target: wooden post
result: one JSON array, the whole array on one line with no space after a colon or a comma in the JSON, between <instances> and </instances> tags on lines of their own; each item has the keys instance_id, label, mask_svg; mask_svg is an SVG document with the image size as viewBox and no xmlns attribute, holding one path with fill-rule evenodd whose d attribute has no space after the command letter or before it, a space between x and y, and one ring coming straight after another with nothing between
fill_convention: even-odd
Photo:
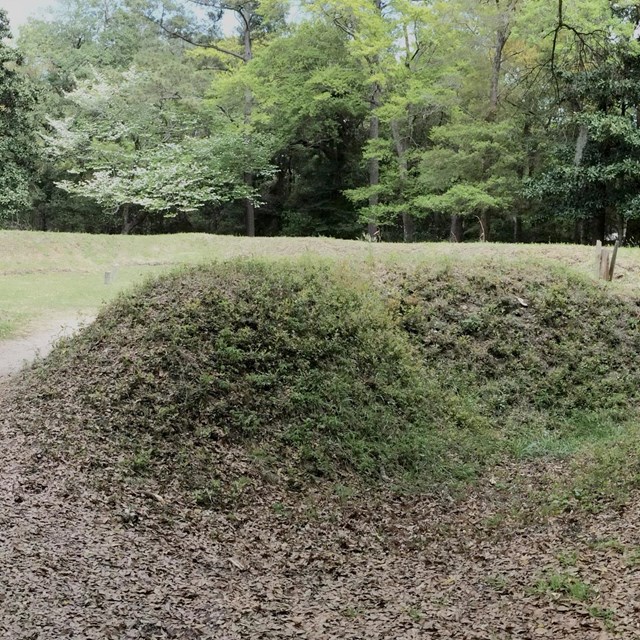
<instances>
[{"instance_id":1,"label":"wooden post","mask_svg":"<svg viewBox=\"0 0 640 640\"><path fill-rule=\"evenodd\" d=\"M601 276L602 267L601 269L602 258L602 243L599 239L596 244L595 261L595 276L598 280Z\"/></svg>"},{"instance_id":2,"label":"wooden post","mask_svg":"<svg viewBox=\"0 0 640 640\"><path fill-rule=\"evenodd\" d=\"M611 261L609 269L608 278L609 281L613 281L614 273L616 264L617 256L620 244L619 239L615 244Z\"/></svg>"},{"instance_id":3,"label":"wooden post","mask_svg":"<svg viewBox=\"0 0 640 640\"><path fill-rule=\"evenodd\" d=\"M600 279L607 281L609 280L610 264L610 253L608 249L602 249L601 257L600 270Z\"/></svg>"}]
</instances>

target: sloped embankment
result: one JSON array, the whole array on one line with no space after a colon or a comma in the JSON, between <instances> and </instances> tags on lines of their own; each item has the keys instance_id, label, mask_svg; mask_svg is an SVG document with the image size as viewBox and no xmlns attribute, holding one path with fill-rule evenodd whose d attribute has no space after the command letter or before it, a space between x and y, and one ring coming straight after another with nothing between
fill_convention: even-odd
<instances>
[{"instance_id":1,"label":"sloped embankment","mask_svg":"<svg viewBox=\"0 0 640 640\"><path fill-rule=\"evenodd\" d=\"M201 500L214 502L234 485L279 478L296 487L311 478L362 478L413 487L472 478L487 465L506 457L569 453L590 442L617 437L635 420L640 376L640 316L637 303L616 298L589 281L564 273L550 274L537 266L504 266L499 274L480 264L457 269L420 266L410 270L356 270L345 265L240 261L176 272L126 294L104 310L93 325L61 346L26 378L27 386L19 401L25 416L50 415L67 426L56 431L69 447L89 451L94 467L120 476L141 475L181 484Z\"/></svg>"}]
</instances>

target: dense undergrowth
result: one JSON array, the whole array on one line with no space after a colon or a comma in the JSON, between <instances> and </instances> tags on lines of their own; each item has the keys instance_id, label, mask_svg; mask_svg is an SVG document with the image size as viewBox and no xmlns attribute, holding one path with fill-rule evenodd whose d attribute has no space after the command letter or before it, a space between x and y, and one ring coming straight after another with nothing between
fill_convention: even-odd
<instances>
[{"instance_id":1,"label":"dense undergrowth","mask_svg":"<svg viewBox=\"0 0 640 640\"><path fill-rule=\"evenodd\" d=\"M68 425L67 447L83 448L100 468L114 463L119 473L181 484L201 502L212 503L259 482L284 482L295 489L313 478L381 483L406 488L465 482L506 457L561 456L578 453L594 472L581 480L586 496L601 490L624 465L626 485L635 483L640 365L640 311L637 301L619 298L589 279L535 264L490 265L484 261L459 267L423 266L396 268L303 261L262 262L246 260L183 270L150 282L121 297L102 311L95 323L73 339L64 342L36 368L21 402Z\"/></svg>"}]
</instances>

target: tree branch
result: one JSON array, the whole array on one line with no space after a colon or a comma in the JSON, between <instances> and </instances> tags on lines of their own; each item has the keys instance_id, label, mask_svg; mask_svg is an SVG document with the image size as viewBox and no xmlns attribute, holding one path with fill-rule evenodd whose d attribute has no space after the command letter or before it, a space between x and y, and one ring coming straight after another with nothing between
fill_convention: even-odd
<instances>
[{"instance_id":1,"label":"tree branch","mask_svg":"<svg viewBox=\"0 0 640 640\"><path fill-rule=\"evenodd\" d=\"M146 19L156 25L165 33L170 36L181 40L197 47L215 50L216 51L222 54L233 57L242 61L246 62L244 55L231 51L213 43L200 43L185 35L179 32L169 29L159 22L144 13L143 15Z\"/></svg>"}]
</instances>

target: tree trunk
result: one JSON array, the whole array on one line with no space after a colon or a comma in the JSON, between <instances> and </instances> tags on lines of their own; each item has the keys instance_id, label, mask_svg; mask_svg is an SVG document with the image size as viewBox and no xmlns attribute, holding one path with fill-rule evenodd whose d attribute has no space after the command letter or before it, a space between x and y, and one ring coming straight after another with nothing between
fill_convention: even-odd
<instances>
[{"instance_id":1,"label":"tree trunk","mask_svg":"<svg viewBox=\"0 0 640 640\"><path fill-rule=\"evenodd\" d=\"M490 227L491 223L491 218L489 212L483 212L480 217L481 233L480 240L483 242L489 242L491 229Z\"/></svg>"},{"instance_id":2,"label":"tree trunk","mask_svg":"<svg viewBox=\"0 0 640 640\"><path fill-rule=\"evenodd\" d=\"M255 206L253 200L250 198L245 198L244 202L245 212L245 232L248 237L255 237ZM254 183L254 176L252 173L248 172L243 174L244 183L249 189L253 189Z\"/></svg>"},{"instance_id":3,"label":"tree trunk","mask_svg":"<svg viewBox=\"0 0 640 640\"><path fill-rule=\"evenodd\" d=\"M533 163L532 160L530 139L531 137L531 124L530 119L526 117L523 130L524 147L525 151L521 171L520 177L523 182L530 178ZM513 239L515 243L521 243L523 238L523 223L522 216L525 209L521 199L519 199L517 209L514 215L513 220L514 225L513 230Z\"/></svg>"},{"instance_id":4,"label":"tree trunk","mask_svg":"<svg viewBox=\"0 0 640 640\"><path fill-rule=\"evenodd\" d=\"M495 121L497 114L499 98L499 86L503 52L508 36L504 30L499 30L497 34L496 44L492 64L492 70L490 83L489 110L487 114L487 121L491 122Z\"/></svg>"},{"instance_id":5,"label":"tree trunk","mask_svg":"<svg viewBox=\"0 0 640 640\"><path fill-rule=\"evenodd\" d=\"M506 10L500 15L500 23L496 32L496 38L491 73L489 99L489 109L485 120L490 123L495 122L498 113L500 80L504 49L511 33L512 21L512 15L516 8L518 0L510 0ZM481 216L481 239L485 241L490 241L490 212L484 212ZM488 169L489 162L485 168L485 173ZM496 0L496 5L499 5L499 0Z\"/></svg>"},{"instance_id":6,"label":"tree trunk","mask_svg":"<svg viewBox=\"0 0 640 640\"><path fill-rule=\"evenodd\" d=\"M243 28L244 60L245 64L252 60L253 55L251 33L251 15L243 8L239 11ZM255 237L255 206L253 201L250 197L246 197L244 202L245 214L245 232L248 237ZM251 90L246 89L244 99L244 126L250 125L253 107L253 96ZM245 186L249 189L253 189L255 181L255 177L253 173L249 172L245 172L243 177ZM252 143L248 134L245 139L248 146Z\"/></svg>"},{"instance_id":7,"label":"tree trunk","mask_svg":"<svg viewBox=\"0 0 640 640\"><path fill-rule=\"evenodd\" d=\"M513 217L513 224L514 222L513 231L513 237L514 243L522 243L522 216L518 214Z\"/></svg>"},{"instance_id":8,"label":"tree trunk","mask_svg":"<svg viewBox=\"0 0 640 640\"><path fill-rule=\"evenodd\" d=\"M496 42L492 64L492 69L490 83L489 108L486 118L487 122L491 123L495 121L497 117L499 98L499 89L502 60L504 47L508 38L508 22L499 28L496 35ZM480 215L480 223L481 227L480 240L488 243L490 234L490 213L486 211ZM490 168L490 161L486 157L483 161L483 172L486 173Z\"/></svg>"},{"instance_id":9,"label":"tree trunk","mask_svg":"<svg viewBox=\"0 0 640 640\"><path fill-rule=\"evenodd\" d=\"M602 209L594 216L593 223L595 239L604 242L606 234L606 209Z\"/></svg>"},{"instance_id":10,"label":"tree trunk","mask_svg":"<svg viewBox=\"0 0 640 640\"><path fill-rule=\"evenodd\" d=\"M408 178L407 145L402 137L398 121L395 120L391 122L391 129L398 160L398 165L400 188L400 200L404 202L404 191L406 187ZM403 236L404 242L409 243L414 242L415 226L415 221L412 215L407 211L402 212Z\"/></svg>"},{"instance_id":11,"label":"tree trunk","mask_svg":"<svg viewBox=\"0 0 640 640\"><path fill-rule=\"evenodd\" d=\"M458 243L463 241L463 220L462 216L454 213L451 217L450 238L450 242Z\"/></svg>"},{"instance_id":12,"label":"tree trunk","mask_svg":"<svg viewBox=\"0 0 640 640\"><path fill-rule=\"evenodd\" d=\"M493 122L497 115L499 100L499 94L500 78L504 49L511 33L512 23L512 15L515 11L519 0L510 0L506 9L500 16L500 23L496 32L496 38L492 66L490 83L489 110L486 118L488 122ZM499 5L499 0L496 0L496 4Z\"/></svg>"},{"instance_id":13,"label":"tree trunk","mask_svg":"<svg viewBox=\"0 0 640 640\"><path fill-rule=\"evenodd\" d=\"M129 205L125 204L122 209L123 223L121 233L123 235L128 235L133 227L131 223L130 218Z\"/></svg>"},{"instance_id":14,"label":"tree trunk","mask_svg":"<svg viewBox=\"0 0 640 640\"><path fill-rule=\"evenodd\" d=\"M146 216L146 212L143 212L139 215L133 215L131 212L131 208L129 204L124 204L126 205L122 205L122 210L123 222L121 230L121 235L129 235L133 229L143 222Z\"/></svg>"},{"instance_id":15,"label":"tree trunk","mask_svg":"<svg viewBox=\"0 0 640 640\"><path fill-rule=\"evenodd\" d=\"M414 242L415 238L415 220L413 216L407 212L402 213L403 233L404 243L410 243Z\"/></svg>"},{"instance_id":16,"label":"tree trunk","mask_svg":"<svg viewBox=\"0 0 640 640\"><path fill-rule=\"evenodd\" d=\"M372 114L370 118L369 141L375 143L379 138L380 121L376 111L380 104L380 88L377 82L374 86L371 99ZM380 165L379 158L375 155L370 159L369 168L369 187L373 189L377 189L380 177ZM368 221L368 233L371 238L377 237L378 232L376 222ZM369 207L376 207L379 202L379 197L377 191L370 193L369 200Z\"/></svg>"},{"instance_id":17,"label":"tree trunk","mask_svg":"<svg viewBox=\"0 0 640 640\"><path fill-rule=\"evenodd\" d=\"M369 131L369 142L374 143L379 139L380 127L380 122L377 113L377 109L380 105L381 99L381 89L380 84L376 81L373 86L371 97L371 111ZM380 180L380 162L378 157L374 155L370 160L369 165L369 186L372 192L369 197L369 206L375 208L379 203L379 197L377 190ZM377 237L379 233L378 227L374 221L369 221L367 227L368 233L371 238ZM383 0L374 0L376 9L381 13ZM379 61L376 56L369 62L377 72L377 66Z\"/></svg>"},{"instance_id":18,"label":"tree trunk","mask_svg":"<svg viewBox=\"0 0 640 640\"><path fill-rule=\"evenodd\" d=\"M618 240L621 246L626 245L627 236L628 220L622 215L618 215Z\"/></svg>"}]
</instances>

